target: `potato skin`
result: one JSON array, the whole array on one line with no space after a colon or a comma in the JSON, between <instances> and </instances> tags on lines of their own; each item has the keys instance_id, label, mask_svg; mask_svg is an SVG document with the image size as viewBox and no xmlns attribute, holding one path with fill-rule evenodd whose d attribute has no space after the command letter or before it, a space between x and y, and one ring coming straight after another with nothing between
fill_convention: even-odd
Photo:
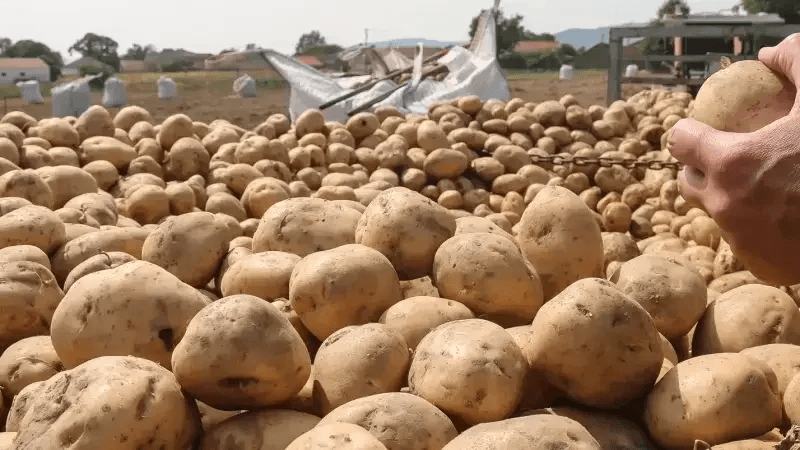
<instances>
[{"instance_id":1,"label":"potato skin","mask_svg":"<svg viewBox=\"0 0 800 450\"><path fill-rule=\"evenodd\" d=\"M337 331L323 341L314 359L313 374L314 379L313 397L321 412L325 414L349 401L375 394L398 391L406 378L410 361L409 349L402 335L385 325L372 323L363 325L349 326Z\"/></svg>"},{"instance_id":2,"label":"potato skin","mask_svg":"<svg viewBox=\"0 0 800 450\"><path fill-rule=\"evenodd\" d=\"M705 281L696 271L658 254L644 254L623 263L614 279L618 288L624 293L644 307L651 315L660 333L671 340L686 335L702 316L706 306L707 290Z\"/></svg>"},{"instance_id":3,"label":"potato skin","mask_svg":"<svg viewBox=\"0 0 800 450\"><path fill-rule=\"evenodd\" d=\"M68 292L69 288L79 279L91 273L98 272L102 270L111 269L119 266L128 262L136 261L136 258L124 252L111 252L107 253L103 252L101 254L93 256L80 264L71 271L63 285L64 293Z\"/></svg>"},{"instance_id":4,"label":"potato skin","mask_svg":"<svg viewBox=\"0 0 800 450\"><path fill-rule=\"evenodd\" d=\"M151 446L174 449L189 449L200 434L201 428L196 406L184 393L172 374L166 369L153 362L129 356L107 356L97 358L68 371L62 372L43 382L27 401L27 413L19 421L19 430L14 440L14 448L54 448L53 443L69 443L71 449L109 449L132 450Z\"/></svg>"},{"instance_id":5,"label":"potato skin","mask_svg":"<svg viewBox=\"0 0 800 450\"><path fill-rule=\"evenodd\" d=\"M564 417L553 415L532 415L476 425L462 433L441 450L492 450L515 449L550 449L599 450L603 448L589 433L584 427L574 420Z\"/></svg>"},{"instance_id":6,"label":"potato skin","mask_svg":"<svg viewBox=\"0 0 800 450\"><path fill-rule=\"evenodd\" d=\"M445 323L427 334L417 346L409 371L409 384L410 392L427 400L447 413L460 419L469 425L506 419L512 414L520 402L527 365L521 350L511 335L498 325L482 319L468 319Z\"/></svg>"},{"instance_id":7,"label":"potato skin","mask_svg":"<svg viewBox=\"0 0 800 450\"><path fill-rule=\"evenodd\" d=\"M440 450L459 434L447 415L424 399L408 393L393 392L393 393L378 394L351 401L337 408L322 418L317 426L322 426L337 423L349 423L357 425L365 429L375 436L388 450L416 450L421 449Z\"/></svg>"},{"instance_id":8,"label":"potato skin","mask_svg":"<svg viewBox=\"0 0 800 450\"><path fill-rule=\"evenodd\" d=\"M212 407L223 410L244 410L264 408L285 402L298 393L308 379L311 369L311 361L303 340L285 316L273 305L257 297L246 295L234 295L215 301L198 312L190 321L183 337L176 346L172 356L172 370L180 384L195 398Z\"/></svg>"},{"instance_id":9,"label":"potato skin","mask_svg":"<svg viewBox=\"0 0 800 450\"><path fill-rule=\"evenodd\" d=\"M32 383L46 380L62 370L63 368L49 336L32 336L18 341L8 347L0 356L0 392L9 400L19 393L23 388Z\"/></svg>"},{"instance_id":10,"label":"potato skin","mask_svg":"<svg viewBox=\"0 0 800 450\"><path fill-rule=\"evenodd\" d=\"M0 351L17 341L27 337L46 334L54 313L62 299L64 294L50 271L39 263L24 261L0 262L0 277L4 282L0 284Z\"/></svg>"},{"instance_id":11,"label":"potato skin","mask_svg":"<svg viewBox=\"0 0 800 450\"><path fill-rule=\"evenodd\" d=\"M255 296L267 301L272 301L282 298L289 298L289 285L292 272L302 257L291 253L268 251L245 256L238 260L229 267L222 277L219 287L223 296L227 296L239 294L246 294Z\"/></svg>"},{"instance_id":12,"label":"potato skin","mask_svg":"<svg viewBox=\"0 0 800 450\"><path fill-rule=\"evenodd\" d=\"M292 307L304 324L318 339L323 340L336 331L347 326L375 322L386 309L402 299L398 277L388 259L379 252L363 245L351 244L311 254L298 262L292 273L289 286L289 297Z\"/></svg>"},{"instance_id":13,"label":"potato skin","mask_svg":"<svg viewBox=\"0 0 800 450\"><path fill-rule=\"evenodd\" d=\"M545 301L549 300L577 280L589 277L602 277L604 257L601 231L592 213L579 197L567 189L556 186L547 186L541 190L527 207L520 220L517 240L524 256L533 265L541 280Z\"/></svg>"},{"instance_id":14,"label":"potato skin","mask_svg":"<svg viewBox=\"0 0 800 450\"><path fill-rule=\"evenodd\" d=\"M590 278L575 282L543 306L531 324L531 333L521 347L532 369L543 372L547 381L581 404L598 407L614 407L623 405L645 393L652 387L660 371L663 359L661 340L654 323L645 309L622 293L611 283L602 279Z\"/></svg>"},{"instance_id":15,"label":"potato skin","mask_svg":"<svg viewBox=\"0 0 800 450\"><path fill-rule=\"evenodd\" d=\"M130 355L152 360L167 368L171 368L171 355L176 343L180 342L192 317L210 302L204 295L165 270L153 264L143 261L133 261L112 269L86 275L73 284L56 309L51 326L51 334L54 346L65 367L72 368L95 357L117 355Z\"/></svg>"},{"instance_id":16,"label":"potato skin","mask_svg":"<svg viewBox=\"0 0 800 450\"><path fill-rule=\"evenodd\" d=\"M313 428L299 437L288 446L287 445L286 450L311 450L323 448L333 450L386 450L386 448L380 441L367 431L357 425L344 423L334 423Z\"/></svg>"},{"instance_id":17,"label":"potato skin","mask_svg":"<svg viewBox=\"0 0 800 450\"><path fill-rule=\"evenodd\" d=\"M54 253L51 259L54 274L59 283L63 284L70 272L81 263L103 251L108 252L125 252L136 258L141 258L143 245L150 231L144 228L112 228L110 229L96 231L82 235L66 243Z\"/></svg>"},{"instance_id":18,"label":"potato skin","mask_svg":"<svg viewBox=\"0 0 800 450\"><path fill-rule=\"evenodd\" d=\"M401 280L409 280L423 277L431 274L435 252L441 244L454 235L456 227L455 217L446 209L420 194L403 187L394 187L381 192L368 206L360 218L355 234L355 242L378 250L390 260Z\"/></svg>"},{"instance_id":19,"label":"potato skin","mask_svg":"<svg viewBox=\"0 0 800 450\"><path fill-rule=\"evenodd\" d=\"M0 216L0 249L18 245L33 245L49 255L66 242L66 226L56 213L44 207L30 205L21 207Z\"/></svg>"},{"instance_id":20,"label":"potato skin","mask_svg":"<svg viewBox=\"0 0 800 450\"><path fill-rule=\"evenodd\" d=\"M498 235L489 233L469 233L454 236L443 243L436 252L433 264L432 278L442 297L460 302L478 315L501 316L511 317L523 324L530 323L543 303L543 294L540 280L535 270L523 257L518 247L508 239Z\"/></svg>"},{"instance_id":21,"label":"potato skin","mask_svg":"<svg viewBox=\"0 0 800 450\"><path fill-rule=\"evenodd\" d=\"M158 265L174 275L183 282L198 288L203 287L214 278L222 260L227 253L230 238L226 225L213 214L206 212L195 212L169 218L148 235L142 246L142 260Z\"/></svg>"},{"instance_id":22,"label":"potato skin","mask_svg":"<svg viewBox=\"0 0 800 450\"><path fill-rule=\"evenodd\" d=\"M361 214L353 209L326 200L313 198L294 198L275 203L262 217L253 238L253 252L278 251L293 253L303 257L315 252L331 249L343 245L355 243L355 229Z\"/></svg>"},{"instance_id":23,"label":"potato skin","mask_svg":"<svg viewBox=\"0 0 800 450\"><path fill-rule=\"evenodd\" d=\"M397 331L402 335L410 349L415 350L422 338L438 326L451 321L475 318L473 312L464 305L456 301L437 297L423 296L416 296L406 298L388 308L380 317L379 322Z\"/></svg>"},{"instance_id":24,"label":"potato skin","mask_svg":"<svg viewBox=\"0 0 800 450\"><path fill-rule=\"evenodd\" d=\"M320 418L310 414L296 411L280 409L270 409L271 410L248 411L225 420L205 431L199 446L199 450L217 450L231 447L239 449L258 450L267 450L284 449L297 438L312 429L320 422Z\"/></svg>"},{"instance_id":25,"label":"potato skin","mask_svg":"<svg viewBox=\"0 0 800 450\"><path fill-rule=\"evenodd\" d=\"M652 437L659 446L667 448L690 448L696 439L700 439L712 445L758 436L769 431L781 423L781 400L776 376L766 363L735 353L696 356L680 363L664 375L647 396L644 417L644 421Z\"/></svg>"}]
</instances>

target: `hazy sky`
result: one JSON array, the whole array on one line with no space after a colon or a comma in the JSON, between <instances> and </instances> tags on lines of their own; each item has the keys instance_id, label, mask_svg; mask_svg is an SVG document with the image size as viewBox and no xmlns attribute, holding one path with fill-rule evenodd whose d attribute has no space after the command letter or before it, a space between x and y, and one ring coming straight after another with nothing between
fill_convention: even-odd
<instances>
[{"instance_id":1,"label":"hazy sky","mask_svg":"<svg viewBox=\"0 0 800 450\"><path fill-rule=\"evenodd\" d=\"M184 0L22 0L0 0L1 37L38 40L61 52L68 62L79 55L68 55L67 48L87 32L106 35L116 40L122 53L133 43L152 44L159 48L183 48L197 52L216 53L227 47L244 48L247 42L286 53L292 53L301 33L316 29L331 43L347 46L363 41L365 28L369 28L369 41L378 41L410 37L449 41L467 41L469 20L482 9L491 7L493 0L406 0L395 2L376 0L240 0L191 2ZM527 28L535 32L557 32L570 28L593 28L631 22L642 22L654 17L661 0L502 0L501 7L508 14L522 13ZM733 6L738 0L687 0L693 11L715 11Z\"/></svg>"}]
</instances>

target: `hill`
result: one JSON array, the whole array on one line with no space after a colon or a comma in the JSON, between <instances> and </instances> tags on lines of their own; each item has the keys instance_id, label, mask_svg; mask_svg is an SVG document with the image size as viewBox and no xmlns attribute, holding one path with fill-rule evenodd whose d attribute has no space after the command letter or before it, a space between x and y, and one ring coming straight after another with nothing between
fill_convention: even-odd
<instances>
[{"instance_id":1,"label":"hill","mask_svg":"<svg viewBox=\"0 0 800 450\"><path fill-rule=\"evenodd\" d=\"M610 27L601 27L593 29L582 29L574 28L565 30L555 34L556 40L562 43L570 44L577 49L581 47L588 49L601 42L608 42ZM621 24L614 26L635 26L643 24L631 23Z\"/></svg>"}]
</instances>

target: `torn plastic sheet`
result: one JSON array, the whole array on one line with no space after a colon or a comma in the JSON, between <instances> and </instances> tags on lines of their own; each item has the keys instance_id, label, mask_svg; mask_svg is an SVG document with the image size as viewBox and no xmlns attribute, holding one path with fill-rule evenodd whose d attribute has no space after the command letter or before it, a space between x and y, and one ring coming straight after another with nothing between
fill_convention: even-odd
<instances>
[{"instance_id":1,"label":"torn plastic sheet","mask_svg":"<svg viewBox=\"0 0 800 450\"><path fill-rule=\"evenodd\" d=\"M475 35L469 49L454 45L437 63L447 66L449 73L443 80L423 79L417 84L410 83L392 93L385 99L377 103L373 107L392 106L404 113L426 114L430 104L475 94L483 100L496 99L507 101L510 97L508 82L496 59L495 9L482 11ZM315 108L332 99L345 94L362 82L369 81L370 77L335 77L303 64L291 58L273 51L266 51L262 54L290 84L290 95L289 110L290 116L293 121L305 110ZM378 83L370 89L323 110L326 120L344 122L348 119L347 113L370 100L397 88L394 82L387 80ZM357 82L348 78L358 78Z\"/></svg>"}]
</instances>

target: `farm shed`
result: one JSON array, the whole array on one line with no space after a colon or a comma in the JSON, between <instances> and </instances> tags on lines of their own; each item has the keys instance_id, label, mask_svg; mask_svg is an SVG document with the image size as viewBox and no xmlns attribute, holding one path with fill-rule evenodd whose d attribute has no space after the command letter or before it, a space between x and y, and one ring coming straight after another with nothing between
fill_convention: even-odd
<instances>
[{"instance_id":1,"label":"farm shed","mask_svg":"<svg viewBox=\"0 0 800 450\"><path fill-rule=\"evenodd\" d=\"M70 76L79 75L80 68L86 66L91 66L111 73L116 72L113 67L98 60L92 57L83 57L66 65L65 65L61 72L65 76Z\"/></svg>"},{"instance_id":2,"label":"farm shed","mask_svg":"<svg viewBox=\"0 0 800 450\"><path fill-rule=\"evenodd\" d=\"M39 58L0 58L0 84L13 84L18 81L32 80L36 80L42 83L50 82L50 71L49 67L44 61Z\"/></svg>"},{"instance_id":3,"label":"farm shed","mask_svg":"<svg viewBox=\"0 0 800 450\"><path fill-rule=\"evenodd\" d=\"M319 60L316 56L312 55L301 55L299 56L295 56L295 59L304 64L308 65L317 69L324 68L325 64Z\"/></svg>"},{"instance_id":4,"label":"farm shed","mask_svg":"<svg viewBox=\"0 0 800 450\"><path fill-rule=\"evenodd\" d=\"M144 62L146 72L155 72L160 71L169 66L181 65L187 70L205 70L204 61L213 55L205 54L195 53L182 49L165 49L160 52L147 52Z\"/></svg>"},{"instance_id":5,"label":"farm shed","mask_svg":"<svg viewBox=\"0 0 800 450\"><path fill-rule=\"evenodd\" d=\"M524 54L529 54L540 53L552 50L555 50L559 48L561 44L555 41L520 41L515 44L512 50L513 53Z\"/></svg>"}]
</instances>

